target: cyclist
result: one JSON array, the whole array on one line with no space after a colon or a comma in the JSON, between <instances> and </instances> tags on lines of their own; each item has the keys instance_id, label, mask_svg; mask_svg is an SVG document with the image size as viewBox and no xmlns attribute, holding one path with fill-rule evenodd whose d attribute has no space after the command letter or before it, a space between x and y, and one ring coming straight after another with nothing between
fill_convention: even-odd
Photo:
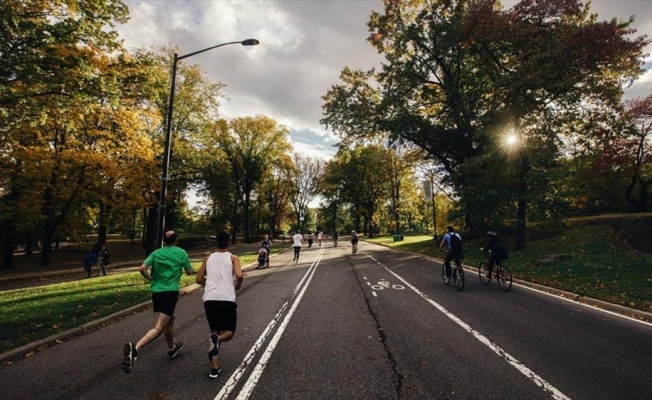
<instances>
[{"instance_id":1,"label":"cyclist","mask_svg":"<svg viewBox=\"0 0 652 400\"><path fill-rule=\"evenodd\" d=\"M442 251L445 244L448 250L445 258L444 263L446 270L446 278L450 280L451 274L451 270L450 261L454 259L457 264L461 266L461 260L464 256L463 250L462 239L459 233L455 233L454 227L450 226L447 226L448 233L444 235L444 236L439 246L439 250Z\"/></svg>"},{"instance_id":2,"label":"cyclist","mask_svg":"<svg viewBox=\"0 0 652 400\"><path fill-rule=\"evenodd\" d=\"M487 235L489 239L485 247L480 250L484 252L489 251L489 261L487 277L491 277L491 275L494 265L494 263L499 264L504 260L508 259L508 247L498 235L495 231L488 231Z\"/></svg>"}]
</instances>

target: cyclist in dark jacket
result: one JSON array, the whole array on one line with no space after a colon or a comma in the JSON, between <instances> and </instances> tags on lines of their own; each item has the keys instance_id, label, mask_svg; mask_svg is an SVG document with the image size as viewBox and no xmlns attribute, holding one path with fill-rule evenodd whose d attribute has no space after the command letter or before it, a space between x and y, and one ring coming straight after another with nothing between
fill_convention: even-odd
<instances>
[{"instance_id":1,"label":"cyclist in dark jacket","mask_svg":"<svg viewBox=\"0 0 652 400\"><path fill-rule=\"evenodd\" d=\"M500 263L508 258L508 247L497 234L493 231L488 231L487 235L489 239L485 247L481 249L484 253L485 252L489 251L489 263L487 276L490 277L495 263Z\"/></svg>"}]
</instances>

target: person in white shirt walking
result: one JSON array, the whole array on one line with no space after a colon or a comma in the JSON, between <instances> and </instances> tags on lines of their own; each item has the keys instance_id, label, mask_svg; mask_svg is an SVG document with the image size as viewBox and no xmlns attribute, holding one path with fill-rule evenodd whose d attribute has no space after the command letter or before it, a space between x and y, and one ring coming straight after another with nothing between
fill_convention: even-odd
<instances>
[{"instance_id":1,"label":"person in white shirt walking","mask_svg":"<svg viewBox=\"0 0 652 400\"><path fill-rule=\"evenodd\" d=\"M231 340L235 334L237 319L236 291L240 289L244 277L238 257L228 251L230 239L230 235L226 232L222 232L217 237L217 244L218 250L205 258L197 274L196 283L205 286L203 298L206 317L211 331L209 339L209 350L208 355L210 363L210 372L209 377L214 379L218 377L221 371L217 358L219 351L220 343Z\"/></svg>"},{"instance_id":2,"label":"person in white shirt walking","mask_svg":"<svg viewBox=\"0 0 652 400\"><path fill-rule=\"evenodd\" d=\"M295 235L292 237L294 244L293 243L294 256L293 261L297 263L298 263L300 251L302 246L303 236L300 232L301 231L297 230Z\"/></svg>"}]
</instances>

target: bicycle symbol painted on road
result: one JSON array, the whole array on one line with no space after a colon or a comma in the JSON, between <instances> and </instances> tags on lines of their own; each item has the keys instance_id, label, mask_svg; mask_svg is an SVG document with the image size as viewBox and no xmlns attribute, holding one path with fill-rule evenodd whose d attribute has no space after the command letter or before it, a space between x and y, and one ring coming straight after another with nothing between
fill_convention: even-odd
<instances>
[{"instance_id":1,"label":"bicycle symbol painted on road","mask_svg":"<svg viewBox=\"0 0 652 400\"><path fill-rule=\"evenodd\" d=\"M388 288L399 290L403 290L406 288L405 287L399 284L389 284L391 283L385 280L380 280L382 281L377 282L377 284L371 285L370 286L372 290L379 291L385 289L390 289Z\"/></svg>"}]
</instances>

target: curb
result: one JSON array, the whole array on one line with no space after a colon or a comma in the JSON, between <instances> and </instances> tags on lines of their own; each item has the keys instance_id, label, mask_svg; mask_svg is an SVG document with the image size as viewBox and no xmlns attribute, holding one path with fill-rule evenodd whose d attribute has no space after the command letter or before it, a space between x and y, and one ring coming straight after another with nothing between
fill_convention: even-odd
<instances>
[{"instance_id":1,"label":"curb","mask_svg":"<svg viewBox=\"0 0 652 400\"><path fill-rule=\"evenodd\" d=\"M9 365L18 360L29 357L41 351L53 346L64 343L75 338L113 323L118 322L127 316L139 313L150 308L152 304L151 300L142 303L114 313L63 332L57 333L48 337L22 346L4 353L0 354L0 368ZM203 287L195 283L180 289L180 296L186 295ZM254 262L246 266L242 267L243 271L248 271L258 264Z\"/></svg>"},{"instance_id":2,"label":"curb","mask_svg":"<svg viewBox=\"0 0 652 400\"><path fill-rule=\"evenodd\" d=\"M117 312L110 315L71 329L52 335L48 337L22 346L4 353L0 354L0 367L3 367L23 358L29 357L40 351L44 350L55 345L60 344L110 324L117 322L130 315L139 313L151 307L151 300L142 303ZM186 295L202 287L197 284L192 284L180 289L180 296Z\"/></svg>"},{"instance_id":3,"label":"curb","mask_svg":"<svg viewBox=\"0 0 652 400\"><path fill-rule=\"evenodd\" d=\"M580 304L593 307L602 310L610 312L642 322L652 323L652 313L626 307L621 305L610 303L605 301L583 296L575 293L569 292L539 284L516 279L513 279L513 283L532 289L568 300ZM407 250L391 248L390 249L421 256L428 259L442 263L445 260ZM470 266L466 264L462 264L463 269L478 272L477 268Z\"/></svg>"}]
</instances>

